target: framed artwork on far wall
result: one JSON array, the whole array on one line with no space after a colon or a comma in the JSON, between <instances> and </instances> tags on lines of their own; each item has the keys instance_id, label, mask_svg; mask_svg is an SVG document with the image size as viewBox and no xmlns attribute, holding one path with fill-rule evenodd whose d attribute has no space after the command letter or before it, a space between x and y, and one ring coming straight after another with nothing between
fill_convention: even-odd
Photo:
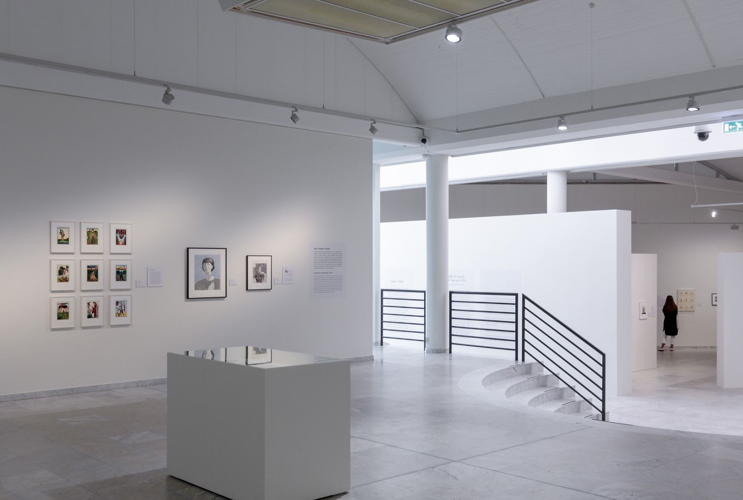
<instances>
[{"instance_id":1,"label":"framed artwork on far wall","mask_svg":"<svg viewBox=\"0 0 743 500\"><path fill-rule=\"evenodd\" d=\"M109 228L110 250L109 249L110 254L132 254L132 224L124 223L111 223Z\"/></svg>"},{"instance_id":2,"label":"framed artwork on far wall","mask_svg":"<svg viewBox=\"0 0 743 500\"><path fill-rule=\"evenodd\" d=\"M132 260L115 260L111 259L110 263L109 286L110 290L127 290L131 289L132 271Z\"/></svg>"},{"instance_id":3,"label":"framed artwork on far wall","mask_svg":"<svg viewBox=\"0 0 743 500\"><path fill-rule=\"evenodd\" d=\"M646 301L641 301L639 304L639 320L647 320L649 315L648 302Z\"/></svg>"},{"instance_id":4,"label":"framed artwork on far wall","mask_svg":"<svg viewBox=\"0 0 743 500\"><path fill-rule=\"evenodd\" d=\"M104 289L104 260L80 260L81 274L81 291L96 291Z\"/></svg>"},{"instance_id":5,"label":"framed artwork on far wall","mask_svg":"<svg viewBox=\"0 0 743 500\"><path fill-rule=\"evenodd\" d=\"M272 284L273 280L272 273L272 256L268 255L263 255L259 256L247 256L247 291L268 290L272 290Z\"/></svg>"},{"instance_id":6,"label":"framed artwork on far wall","mask_svg":"<svg viewBox=\"0 0 743 500\"><path fill-rule=\"evenodd\" d=\"M272 350L265 348L249 346L247 349L247 365L267 364L272 362Z\"/></svg>"},{"instance_id":7,"label":"framed artwork on far wall","mask_svg":"<svg viewBox=\"0 0 743 500\"><path fill-rule=\"evenodd\" d=\"M80 252L84 254L102 254L104 250L103 239L103 230L104 224L100 222L80 222Z\"/></svg>"},{"instance_id":8,"label":"framed artwork on far wall","mask_svg":"<svg viewBox=\"0 0 743 500\"><path fill-rule=\"evenodd\" d=\"M53 221L51 224L51 248L50 252L54 254L75 254L75 222L65 222Z\"/></svg>"},{"instance_id":9,"label":"framed artwork on far wall","mask_svg":"<svg viewBox=\"0 0 743 500\"><path fill-rule=\"evenodd\" d=\"M55 297L51 299L50 319L51 321L51 329L65 329L74 328L75 324L75 297Z\"/></svg>"},{"instance_id":10,"label":"framed artwork on far wall","mask_svg":"<svg viewBox=\"0 0 743 500\"><path fill-rule=\"evenodd\" d=\"M81 296L81 308L80 312L81 318L81 328L92 327L103 327L104 297L102 296Z\"/></svg>"},{"instance_id":11,"label":"framed artwork on far wall","mask_svg":"<svg viewBox=\"0 0 743 500\"><path fill-rule=\"evenodd\" d=\"M211 299L226 298L227 294L227 248L220 248L187 247L186 264L187 284L186 282L187 299Z\"/></svg>"},{"instance_id":12,"label":"framed artwork on far wall","mask_svg":"<svg viewBox=\"0 0 743 500\"><path fill-rule=\"evenodd\" d=\"M131 325L132 321L132 295L110 295L109 320L110 326L118 326Z\"/></svg>"},{"instance_id":13,"label":"framed artwork on far wall","mask_svg":"<svg viewBox=\"0 0 743 500\"><path fill-rule=\"evenodd\" d=\"M718 294L716 293L712 293L711 296L711 305L713 306L717 306L718 304Z\"/></svg>"},{"instance_id":14,"label":"framed artwork on far wall","mask_svg":"<svg viewBox=\"0 0 743 500\"><path fill-rule=\"evenodd\" d=\"M52 292L67 291L75 291L75 260L51 260L50 273L50 284Z\"/></svg>"}]
</instances>

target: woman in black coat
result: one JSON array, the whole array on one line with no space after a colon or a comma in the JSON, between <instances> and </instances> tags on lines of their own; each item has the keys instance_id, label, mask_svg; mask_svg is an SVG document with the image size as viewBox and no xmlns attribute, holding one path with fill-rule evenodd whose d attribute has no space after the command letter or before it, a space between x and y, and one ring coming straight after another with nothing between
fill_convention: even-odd
<instances>
[{"instance_id":1,"label":"woman in black coat","mask_svg":"<svg viewBox=\"0 0 743 500\"><path fill-rule=\"evenodd\" d=\"M670 294L667 298L662 310L664 315L663 330L666 336L666 342L662 343L659 351L664 351L666 343L670 344L670 351L673 351L674 345L673 346L674 339L678 333L677 318L678 312L678 308Z\"/></svg>"}]
</instances>

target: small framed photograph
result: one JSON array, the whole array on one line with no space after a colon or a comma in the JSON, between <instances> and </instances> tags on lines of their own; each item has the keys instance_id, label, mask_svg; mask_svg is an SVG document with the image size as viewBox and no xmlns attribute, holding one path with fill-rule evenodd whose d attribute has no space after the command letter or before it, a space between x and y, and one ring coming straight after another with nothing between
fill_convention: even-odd
<instances>
[{"instance_id":1,"label":"small framed photograph","mask_svg":"<svg viewBox=\"0 0 743 500\"><path fill-rule=\"evenodd\" d=\"M189 247L187 251L187 299L197 299L226 298L227 294L227 248L207 248Z\"/></svg>"},{"instance_id":2,"label":"small framed photograph","mask_svg":"<svg viewBox=\"0 0 743 500\"><path fill-rule=\"evenodd\" d=\"M110 295L109 322L110 326L116 326L131 325L132 321L132 295Z\"/></svg>"},{"instance_id":3,"label":"small framed photograph","mask_svg":"<svg viewBox=\"0 0 743 500\"><path fill-rule=\"evenodd\" d=\"M74 238L75 222L65 222L53 221L51 224L51 253L56 254L75 254L75 240Z\"/></svg>"},{"instance_id":4,"label":"small framed photograph","mask_svg":"<svg viewBox=\"0 0 743 500\"><path fill-rule=\"evenodd\" d=\"M75 324L75 297L55 297L51 299L50 321L51 319L51 329L65 329L74 328Z\"/></svg>"},{"instance_id":5,"label":"small framed photograph","mask_svg":"<svg viewBox=\"0 0 743 500\"><path fill-rule=\"evenodd\" d=\"M80 260L81 274L81 291L102 291L104 288L103 278L104 266L104 260Z\"/></svg>"},{"instance_id":6,"label":"small framed photograph","mask_svg":"<svg viewBox=\"0 0 743 500\"><path fill-rule=\"evenodd\" d=\"M75 273L75 260L51 260L50 274L51 290L53 292L66 291L75 291L75 283L74 279Z\"/></svg>"},{"instance_id":7,"label":"small framed photograph","mask_svg":"<svg viewBox=\"0 0 743 500\"><path fill-rule=\"evenodd\" d=\"M102 254L104 250L103 247L103 230L104 224L100 222L80 222L80 252L84 254Z\"/></svg>"},{"instance_id":8,"label":"small framed photograph","mask_svg":"<svg viewBox=\"0 0 743 500\"><path fill-rule=\"evenodd\" d=\"M646 301L641 301L639 304L639 320L647 320L649 315L648 302Z\"/></svg>"},{"instance_id":9,"label":"small framed photograph","mask_svg":"<svg viewBox=\"0 0 743 500\"><path fill-rule=\"evenodd\" d=\"M110 290L127 290L131 289L132 271L132 260L110 260L110 270L109 279L110 283L109 286Z\"/></svg>"},{"instance_id":10,"label":"small framed photograph","mask_svg":"<svg viewBox=\"0 0 743 500\"><path fill-rule=\"evenodd\" d=\"M104 296L81 296L81 328L92 327L103 327Z\"/></svg>"},{"instance_id":11,"label":"small framed photograph","mask_svg":"<svg viewBox=\"0 0 743 500\"><path fill-rule=\"evenodd\" d=\"M265 255L261 256L247 256L247 291L266 290L272 290L273 277L272 276L272 256Z\"/></svg>"},{"instance_id":12,"label":"small framed photograph","mask_svg":"<svg viewBox=\"0 0 743 500\"><path fill-rule=\"evenodd\" d=\"M132 254L132 224L118 223L111 223L109 228L110 248L110 254Z\"/></svg>"},{"instance_id":13,"label":"small framed photograph","mask_svg":"<svg viewBox=\"0 0 743 500\"><path fill-rule=\"evenodd\" d=\"M272 362L272 350L266 348L249 346L247 349L247 364L250 365L267 364Z\"/></svg>"},{"instance_id":14,"label":"small framed photograph","mask_svg":"<svg viewBox=\"0 0 743 500\"><path fill-rule=\"evenodd\" d=\"M717 306L718 304L718 294L716 293L712 293L711 296L711 305L713 306Z\"/></svg>"}]
</instances>

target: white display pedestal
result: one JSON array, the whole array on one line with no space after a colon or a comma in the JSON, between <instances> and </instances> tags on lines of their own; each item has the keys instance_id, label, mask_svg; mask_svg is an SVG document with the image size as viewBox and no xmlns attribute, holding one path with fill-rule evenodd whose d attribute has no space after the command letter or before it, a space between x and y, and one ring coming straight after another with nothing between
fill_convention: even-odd
<instances>
[{"instance_id":1,"label":"white display pedestal","mask_svg":"<svg viewBox=\"0 0 743 500\"><path fill-rule=\"evenodd\" d=\"M215 360L181 354L168 353L168 430L167 434L168 474L233 500L312 500L348 491L350 487L350 365L348 361L274 350L272 363L247 366L245 354L248 348L215 349Z\"/></svg>"}]
</instances>

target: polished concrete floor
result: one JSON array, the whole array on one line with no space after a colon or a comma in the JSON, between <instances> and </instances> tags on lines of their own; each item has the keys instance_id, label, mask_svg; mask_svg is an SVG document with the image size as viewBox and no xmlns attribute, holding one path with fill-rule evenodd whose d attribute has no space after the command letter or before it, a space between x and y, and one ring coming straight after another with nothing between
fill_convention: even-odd
<instances>
[{"instance_id":1,"label":"polished concrete floor","mask_svg":"<svg viewBox=\"0 0 743 500\"><path fill-rule=\"evenodd\" d=\"M631 396L610 399L610 419L615 422L677 430L743 436L743 389L722 389L716 386L716 348L677 348L673 353L667 349L663 352L658 352L658 368L633 373L633 392Z\"/></svg>"},{"instance_id":2,"label":"polished concrete floor","mask_svg":"<svg viewBox=\"0 0 743 500\"><path fill-rule=\"evenodd\" d=\"M418 350L384 347L375 350L376 361L352 364L352 491L338 497L349 500L518 499L741 499L743 488L743 438L694 435L614 424L583 422L522 413L484 403L461 392L456 381L473 370L506 362L468 353L424 355ZM160 386L0 403L0 499L216 499L214 495L167 476L165 444L166 426L166 386Z\"/></svg>"}]
</instances>

